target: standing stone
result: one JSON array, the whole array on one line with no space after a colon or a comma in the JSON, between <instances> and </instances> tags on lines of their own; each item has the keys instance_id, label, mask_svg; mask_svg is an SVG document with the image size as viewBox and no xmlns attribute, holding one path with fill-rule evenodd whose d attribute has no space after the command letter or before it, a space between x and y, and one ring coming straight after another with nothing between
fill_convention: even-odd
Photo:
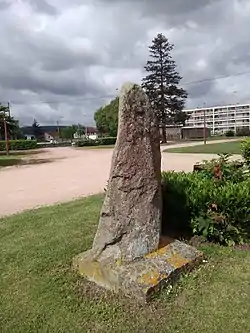
<instances>
[{"instance_id":1,"label":"standing stone","mask_svg":"<svg viewBox=\"0 0 250 333\"><path fill-rule=\"evenodd\" d=\"M161 192L161 159L159 130L156 117L149 104L148 99L141 87L137 85L129 84L125 84L122 89L119 105L119 123L117 140L113 155L110 174L106 196L100 216L99 226L93 244L93 252L99 256L107 256L111 259L120 259L124 262L129 262L159 248L158 247L161 223L162 205Z\"/></svg>"},{"instance_id":2,"label":"standing stone","mask_svg":"<svg viewBox=\"0 0 250 333\"><path fill-rule=\"evenodd\" d=\"M162 214L161 181L161 161L159 129L155 113L151 109L148 99L140 86L133 84L125 84L122 89L119 104L119 117L118 136L113 155L110 174L106 196L101 212L98 229L93 244L92 249L74 258L74 266L83 276L99 285L117 292L121 289L124 294L144 301L150 299L152 294L175 279L182 269L190 269L201 260L202 254L195 249L183 243L167 238L163 245L160 241L161 218Z\"/></svg>"}]
</instances>

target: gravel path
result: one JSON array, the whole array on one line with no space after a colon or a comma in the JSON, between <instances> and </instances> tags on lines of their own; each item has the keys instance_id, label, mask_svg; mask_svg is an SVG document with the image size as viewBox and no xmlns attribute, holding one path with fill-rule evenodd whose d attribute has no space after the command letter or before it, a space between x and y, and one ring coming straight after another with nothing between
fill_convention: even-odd
<instances>
[{"instance_id":1,"label":"gravel path","mask_svg":"<svg viewBox=\"0 0 250 333\"><path fill-rule=\"evenodd\" d=\"M16 213L21 211L55 203L68 201L78 197L86 196L97 193L102 192L108 179L112 154L112 149L76 149L69 147L65 148L52 148L48 149L42 154L36 157L51 160L48 163L5 168L0 171L0 187L1 191L0 210L0 217ZM195 163L204 159L209 159L214 157L214 155L192 154L162 153L162 170L191 171ZM191 144L183 144L187 146L200 144L196 142ZM172 147L177 147L182 145L175 145ZM163 145L162 150L167 149Z\"/></svg>"}]
</instances>

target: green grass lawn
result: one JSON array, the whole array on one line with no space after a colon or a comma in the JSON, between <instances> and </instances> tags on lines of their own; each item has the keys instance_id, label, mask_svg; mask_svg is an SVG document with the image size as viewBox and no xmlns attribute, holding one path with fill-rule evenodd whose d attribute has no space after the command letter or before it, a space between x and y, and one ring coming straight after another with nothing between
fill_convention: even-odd
<instances>
[{"instance_id":1,"label":"green grass lawn","mask_svg":"<svg viewBox=\"0 0 250 333\"><path fill-rule=\"evenodd\" d=\"M53 160L48 159L40 158L34 158L37 154L42 155L45 151L46 150L41 150L35 149L37 150L31 150L21 151L23 150L17 151L10 151L8 156L4 151L0 151L0 169L4 167L19 165L34 164L47 163Z\"/></svg>"},{"instance_id":2,"label":"green grass lawn","mask_svg":"<svg viewBox=\"0 0 250 333\"><path fill-rule=\"evenodd\" d=\"M31 149L29 150L14 150L16 151L10 150L9 152L9 156L20 156L22 157L32 155L40 154L44 152L44 150L40 149ZM4 151L0 151L0 157L4 157L6 156L6 152Z\"/></svg>"},{"instance_id":3,"label":"green grass lawn","mask_svg":"<svg viewBox=\"0 0 250 333\"><path fill-rule=\"evenodd\" d=\"M223 153L234 154L240 154L240 147L241 141L233 141L231 142L215 143L209 144L203 145L205 144L195 146L178 148L172 148L164 150L165 152L174 153L194 153L215 154L219 154Z\"/></svg>"},{"instance_id":4,"label":"green grass lawn","mask_svg":"<svg viewBox=\"0 0 250 333\"><path fill-rule=\"evenodd\" d=\"M169 296L165 291L150 305L140 306L126 299L111 294L97 288L73 272L71 263L74 256L90 247L95 233L103 196L93 196L88 198L69 203L36 210L0 219L0 289L0 333L55 332L63 332L67 333L88 332L157 332L162 333L171 332L199 333L224 332L236 333L250 332L250 288L249 284L250 274L250 252L215 246L203 247L209 262L180 280Z\"/></svg>"},{"instance_id":5,"label":"green grass lawn","mask_svg":"<svg viewBox=\"0 0 250 333\"><path fill-rule=\"evenodd\" d=\"M12 155L6 156L2 155L4 156L0 156L0 168L3 167L11 166L20 164L22 160L22 157L18 155L19 156Z\"/></svg>"}]
</instances>

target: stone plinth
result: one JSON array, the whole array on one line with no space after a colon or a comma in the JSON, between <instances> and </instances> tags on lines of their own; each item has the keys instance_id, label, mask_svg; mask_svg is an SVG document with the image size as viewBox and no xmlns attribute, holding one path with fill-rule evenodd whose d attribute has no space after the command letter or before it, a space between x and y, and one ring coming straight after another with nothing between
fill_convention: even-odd
<instances>
[{"instance_id":1,"label":"stone plinth","mask_svg":"<svg viewBox=\"0 0 250 333\"><path fill-rule=\"evenodd\" d=\"M182 242L175 240L170 240L169 244L136 260L129 263L124 263L119 260L108 264L106 261L94 260L91 251L81 254L75 258L74 263L75 268L79 271L82 276L102 287L115 292L120 292L129 297L134 298L143 303L147 302L157 293L163 288L167 286L176 280L182 272L190 271L197 265L201 263L203 257L201 252L190 246Z\"/></svg>"}]
</instances>

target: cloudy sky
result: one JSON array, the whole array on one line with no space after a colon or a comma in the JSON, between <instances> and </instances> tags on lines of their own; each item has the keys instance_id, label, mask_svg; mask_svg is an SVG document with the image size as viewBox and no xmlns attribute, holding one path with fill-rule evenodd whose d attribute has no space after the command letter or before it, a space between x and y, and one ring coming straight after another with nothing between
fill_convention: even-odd
<instances>
[{"instance_id":1,"label":"cloudy sky","mask_svg":"<svg viewBox=\"0 0 250 333\"><path fill-rule=\"evenodd\" d=\"M177 63L179 71L183 78L182 83L190 95L186 107L196 107L204 104L209 105L250 102L250 74L239 75L227 78L214 80L205 80L215 77L224 77L235 73L250 72L250 49L249 34L250 0L244 0L80 0L0 0L0 101L4 103L10 101L13 115L19 118L22 125L30 125L34 117L42 124L54 124L58 119L62 125L79 122L93 126L93 113L100 106L108 102L111 97L115 96L124 81L140 82L143 75L143 67L148 57L148 47L156 33L163 32L175 46L173 56Z\"/></svg>"}]
</instances>

